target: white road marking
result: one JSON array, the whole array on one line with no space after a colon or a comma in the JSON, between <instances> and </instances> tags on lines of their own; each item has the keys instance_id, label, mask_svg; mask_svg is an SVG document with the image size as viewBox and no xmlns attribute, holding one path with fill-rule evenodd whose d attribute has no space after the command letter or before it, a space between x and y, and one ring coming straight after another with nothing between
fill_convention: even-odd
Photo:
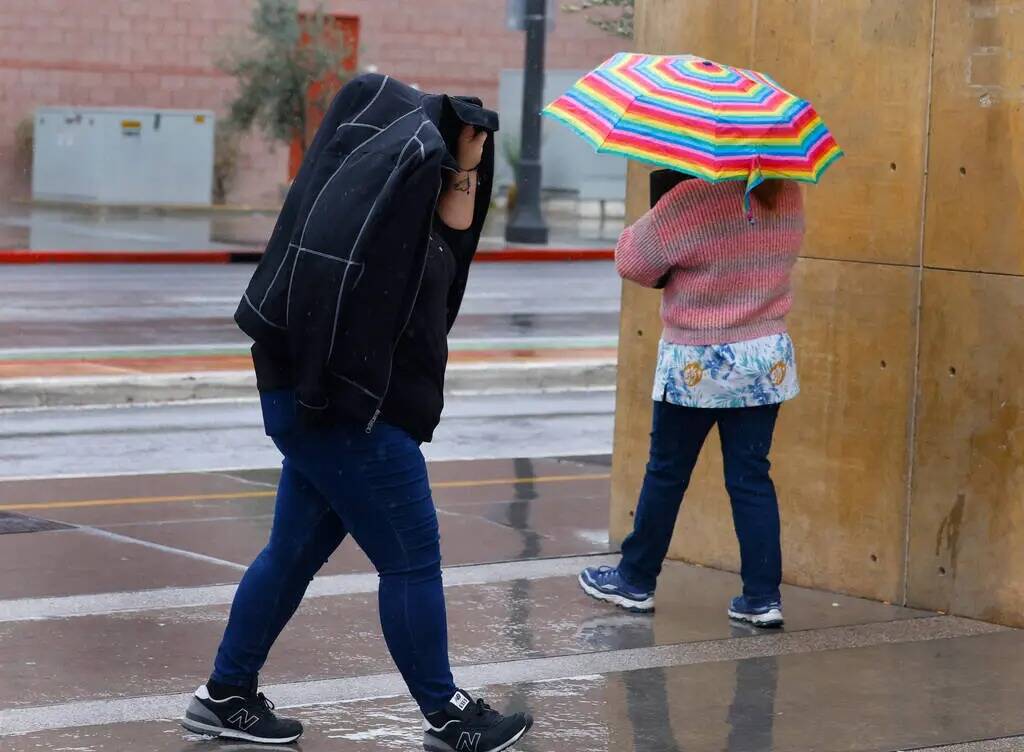
<instances>
[{"instance_id":1,"label":"white road marking","mask_svg":"<svg viewBox=\"0 0 1024 752\"><path fill-rule=\"evenodd\" d=\"M122 612L132 612L230 604L237 586L231 585L176 588L57 597L0 600L0 623L98 615ZM575 576L584 567L615 563L608 555L543 559L444 568L445 587L499 583L515 580L531 580L563 576ZM307 592L306 598L314 598L377 592L378 580L376 572L315 577ZM126 538L109 532L109 537ZM140 542L127 537L128 542Z\"/></svg>"},{"instance_id":2,"label":"white road marking","mask_svg":"<svg viewBox=\"0 0 1024 752\"><path fill-rule=\"evenodd\" d=\"M76 526L78 531L124 543L132 544L208 563L231 568L237 571L245 571L248 566L191 551L173 547L116 533L98 528L86 526Z\"/></svg>"}]
</instances>

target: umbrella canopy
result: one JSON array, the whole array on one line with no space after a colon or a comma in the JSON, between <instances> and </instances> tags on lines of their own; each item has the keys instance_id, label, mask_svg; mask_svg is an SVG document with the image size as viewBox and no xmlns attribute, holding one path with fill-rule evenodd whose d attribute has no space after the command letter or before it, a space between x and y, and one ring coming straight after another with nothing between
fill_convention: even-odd
<instances>
[{"instance_id":1,"label":"umbrella canopy","mask_svg":"<svg viewBox=\"0 0 1024 752\"><path fill-rule=\"evenodd\" d=\"M788 179L814 183L843 153L810 103L793 95L764 73L726 66L693 55L660 56L621 52L581 79L567 93L544 109L545 114L568 125L600 152L617 154L713 181L746 180L748 209L750 191L765 179Z\"/></svg>"}]
</instances>

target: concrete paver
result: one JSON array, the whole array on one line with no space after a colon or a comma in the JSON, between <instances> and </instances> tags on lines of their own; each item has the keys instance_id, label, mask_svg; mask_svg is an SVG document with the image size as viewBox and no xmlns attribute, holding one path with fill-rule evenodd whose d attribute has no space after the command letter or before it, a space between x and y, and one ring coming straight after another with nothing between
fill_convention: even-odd
<instances>
[{"instance_id":1,"label":"concrete paver","mask_svg":"<svg viewBox=\"0 0 1024 752\"><path fill-rule=\"evenodd\" d=\"M451 652L458 680L501 706L529 708L538 715L537 726L520 748L527 751L802 752L886 752L1024 735L1024 719L1019 714L1024 632L800 588L785 588L787 629L767 633L729 624L722 612L739 586L736 574L669 562L654 615L631 615L584 597L572 576L583 564L613 561L603 528L608 502L608 457L569 459L509 459L432 463L445 554ZM207 671L242 565L266 539L278 470L268 469L0 482L0 505L84 528L0 536L0 626L0 746L12 752L43 750L217 752L256 749L246 744L213 744L180 730L175 721L188 693ZM383 647L375 612L375 578L358 555L341 553L338 564L327 568L272 655L262 677L273 700L309 725L298 750L406 751L421 744L418 718ZM962 752L1017 749L1014 740L963 746Z\"/></svg>"},{"instance_id":2,"label":"concrete paver","mask_svg":"<svg viewBox=\"0 0 1024 752\"><path fill-rule=\"evenodd\" d=\"M654 617L613 611L583 595L572 575L532 580L516 579L515 565L508 565L505 582L448 587L451 659L461 665L759 636L755 630L733 625L721 617L736 587L734 575L671 564L663 581L664 605ZM202 676L222 634L229 603L192 608L168 608L31 622L0 622L0 664L10 667L8 678L0 687L0 707L22 707L89 698L132 696L134 688L145 682L149 693L185 692ZM370 592L308 599L287 629L264 671L264 681L275 683L305 681L383 673L393 670L381 637L376 612L376 593ZM790 632L927 617L926 613L791 587L786 593ZM54 646L27 666L22 658L41 642Z\"/></svg>"},{"instance_id":3,"label":"concrete paver","mask_svg":"<svg viewBox=\"0 0 1024 752\"><path fill-rule=\"evenodd\" d=\"M535 731L520 748L537 752L544 750L664 750L668 752L807 752L894 752L979 733L1000 736L1022 732L1024 723L1016 718L1017 684L1007 672L986 670L1008 653L1020 654L1021 634L1011 632L932 641L904 642L831 650L584 674L545 681L525 681L487 686L487 696L499 704L541 712ZM421 735L414 706L401 696L298 707L294 713L311 727L301 744L302 750L407 750L417 748ZM58 744L86 752L119 749L187 750L220 749L178 730L171 719L44 731L10 739L12 751L35 750ZM491 664L489 670L500 676L499 664Z\"/></svg>"}]
</instances>

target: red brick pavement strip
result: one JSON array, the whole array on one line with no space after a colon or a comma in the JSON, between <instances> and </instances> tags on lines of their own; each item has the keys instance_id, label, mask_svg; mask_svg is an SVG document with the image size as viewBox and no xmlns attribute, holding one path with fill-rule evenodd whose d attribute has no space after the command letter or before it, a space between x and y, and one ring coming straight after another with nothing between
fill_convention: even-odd
<instances>
[{"instance_id":1,"label":"red brick pavement strip","mask_svg":"<svg viewBox=\"0 0 1024 752\"><path fill-rule=\"evenodd\" d=\"M168 251L122 250L101 251L89 250L49 250L3 249L0 253L0 264L220 264L236 262L257 262L261 256L260 252L248 250L225 251L209 250L172 250ZM552 262L607 261L614 259L614 249L606 247L585 248L525 247L510 247L499 249L482 249L475 258L479 262Z\"/></svg>"},{"instance_id":2,"label":"red brick pavement strip","mask_svg":"<svg viewBox=\"0 0 1024 752\"><path fill-rule=\"evenodd\" d=\"M20 249L0 250L0 264L76 264L91 263L114 264L179 264L183 263L204 264L215 264L230 263L234 256L253 254L219 251L179 250L171 251L86 251L66 250L40 251Z\"/></svg>"},{"instance_id":3,"label":"red brick pavement strip","mask_svg":"<svg viewBox=\"0 0 1024 752\"><path fill-rule=\"evenodd\" d=\"M95 358L11 361L0 361L0 385L7 379L124 376L128 375L252 371L252 362L250 356L214 355L210 356L174 356L154 358ZM497 350L454 352L450 355L450 362L467 364L476 363L522 362L549 363L570 360L582 360L614 358L617 351L607 348L581 348L569 350Z\"/></svg>"}]
</instances>

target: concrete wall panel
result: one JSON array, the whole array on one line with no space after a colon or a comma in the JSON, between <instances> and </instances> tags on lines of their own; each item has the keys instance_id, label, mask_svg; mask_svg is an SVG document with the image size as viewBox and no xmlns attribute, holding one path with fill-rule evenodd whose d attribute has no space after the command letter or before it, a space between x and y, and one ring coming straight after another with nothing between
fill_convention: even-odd
<instances>
[{"instance_id":1,"label":"concrete wall panel","mask_svg":"<svg viewBox=\"0 0 1024 752\"><path fill-rule=\"evenodd\" d=\"M1021 335L1024 318L1024 277L928 271L924 280L916 458L912 501L909 587L908 600L912 604L1024 627L1024 381L1018 376L1024 359L1024 339Z\"/></svg>"}]
</instances>

